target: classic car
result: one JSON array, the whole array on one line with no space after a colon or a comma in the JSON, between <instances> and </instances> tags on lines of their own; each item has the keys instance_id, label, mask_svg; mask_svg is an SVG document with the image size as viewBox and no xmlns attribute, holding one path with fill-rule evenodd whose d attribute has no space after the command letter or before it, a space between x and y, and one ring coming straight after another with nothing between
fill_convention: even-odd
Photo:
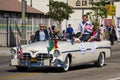
<instances>
[{"instance_id":1,"label":"classic car","mask_svg":"<svg viewBox=\"0 0 120 80\"><path fill-rule=\"evenodd\" d=\"M71 67L75 66L92 62L97 66L100 67L104 66L105 62L105 59L110 57L111 55L111 46L109 41L99 41L87 42L75 43L75 42L71 44L71 42L69 41L57 41L57 44L53 42L52 44L53 48L52 47L50 51L50 41L41 41L37 42L25 45L22 45L18 47L15 47L11 48L11 56L10 65L12 66L16 66L17 70L20 71L26 71L28 68L33 67L61 67L63 71L68 71L70 67ZM55 47L56 46L58 47Z\"/></svg>"}]
</instances>

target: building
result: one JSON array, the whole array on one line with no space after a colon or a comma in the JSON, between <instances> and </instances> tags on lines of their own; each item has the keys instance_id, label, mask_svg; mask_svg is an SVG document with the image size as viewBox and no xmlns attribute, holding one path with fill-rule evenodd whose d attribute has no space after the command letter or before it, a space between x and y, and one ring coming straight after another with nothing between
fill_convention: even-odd
<instances>
[{"instance_id":1,"label":"building","mask_svg":"<svg viewBox=\"0 0 120 80\"><path fill-rule=\"evenodd\" d=\"M21 13L22 9L21 7L22 3L20 1L16 0L11 0L3 1L5 0L0 0L0 46L16 46L18 44L20 39L21 39L22 35L22 13L21 15L22 11ZM28 42L30 40L30 36L38 29L39 29L39 24L43 24L47 26L51 23L53 23L56 21L53 21L47 18L46 17L45 13L40 10L36 9L36 8L29 5L26 5L26 10L25 14L26 14L25 18L26 30L26 38Z\"/></svg>"},{"instance_id":2,"label":"building","mask_svg":"<svg viewBox=\"0 0 120 80\"><path fill-rule=\"evenodd\" d=\"M21 2L20 2L17 0L8 0L6 1L0 0L0 17L4 17L17 18L21 18L21 8L22 10L21 5L22 5ZM44 13L41 11L37 9L30 6L26 6L26 17L28 18L35 17L39 17L43 15ZM10 5L10 3L11 3L11 4Z\"/></svg>"},{"instance_id":3,"label":"building","mask_svg":"<svg viewBox=\"0 0 120 80\"><path fill-rule=\"evenodd\" d=\"M45 15L49 10L49 7L46 5L49 5L49 0L25 0L27 1L27 5L28 5L37 9L43 12L44 12ZM23 0L17 0L21 2Z\"/></svg>"}]
</instances>

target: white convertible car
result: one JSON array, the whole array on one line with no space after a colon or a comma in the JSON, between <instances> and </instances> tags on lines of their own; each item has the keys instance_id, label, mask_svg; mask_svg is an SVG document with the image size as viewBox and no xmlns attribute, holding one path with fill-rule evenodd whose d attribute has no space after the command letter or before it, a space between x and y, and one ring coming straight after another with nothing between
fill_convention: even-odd
<instances>
[{"instance_id":1,"label":"white convertible car","mask_svg":"<svg viewBox=\"0 0 120 80\"><path fill-rule=\"evenodd\" d=\"M20 50L19 52L17 47L12 48L11 51L11 55L10 65L12 66L16 66L17 70L20 71L25 71L30 67L61 67L64 71L68 71L70 66L75 66L88 63L91 62L93 62L96 66L100 67L104 66L105 59L110 57L111 55L111 49L110 42L108 41L102 41L96 42L98 41L90 42L84 42L71 44L71 42L69 41L58 41L57 46L59 47L57 48L52 49L54 50L49 51L49 41L42 41L38 42L26 45L21 45ZM20 56L24 56L22 58L18 57Z\"/></svg>"}]
</instances>

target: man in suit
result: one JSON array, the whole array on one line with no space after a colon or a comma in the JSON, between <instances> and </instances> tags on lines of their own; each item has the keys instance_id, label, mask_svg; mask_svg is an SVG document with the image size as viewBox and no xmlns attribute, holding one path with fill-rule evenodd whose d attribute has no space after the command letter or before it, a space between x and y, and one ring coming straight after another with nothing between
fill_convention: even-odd
<instances>
[{"instance_id":1,"label":"man in suit","mask_svg":"<svg viewBox=\"0 0 120 80\"><path fill-rule=\"evenodd\" d=\"M44 25L40 25L42 24L38 25L40 26L40 29L36 31L34 39L34 42L40 41L44 41L49 39L48 31L45 29Z\"/></svg>"}]
</instances>

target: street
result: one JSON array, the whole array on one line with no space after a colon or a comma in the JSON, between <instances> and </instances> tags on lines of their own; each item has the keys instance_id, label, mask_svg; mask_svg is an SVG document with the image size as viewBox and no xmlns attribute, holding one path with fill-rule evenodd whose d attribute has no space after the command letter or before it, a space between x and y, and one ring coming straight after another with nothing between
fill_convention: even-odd
<instances>
[{"instance_id":1,"label":"street","mask_svg":"<svg viewBox=\"0 0 120 80\"><path fill-rule=\"evenodd\" d=\"M18 72L15 67L11 66L9 66L9 64L10 56L0 56L0 80L120 80L120 51L119 53L120 49L120 42L116 42L118 43L114 43L116 44L112 46L112 54L111 58L107 59L105 63L105 66L101 67L103 68L95 67L91 62L90 64L82 65L70 68L71 69L67 72L63 72L55 68L46 68L42 69L38 68L37 69L33 68L31 69L27 72Z\"/></svg>"}]
</instances>

